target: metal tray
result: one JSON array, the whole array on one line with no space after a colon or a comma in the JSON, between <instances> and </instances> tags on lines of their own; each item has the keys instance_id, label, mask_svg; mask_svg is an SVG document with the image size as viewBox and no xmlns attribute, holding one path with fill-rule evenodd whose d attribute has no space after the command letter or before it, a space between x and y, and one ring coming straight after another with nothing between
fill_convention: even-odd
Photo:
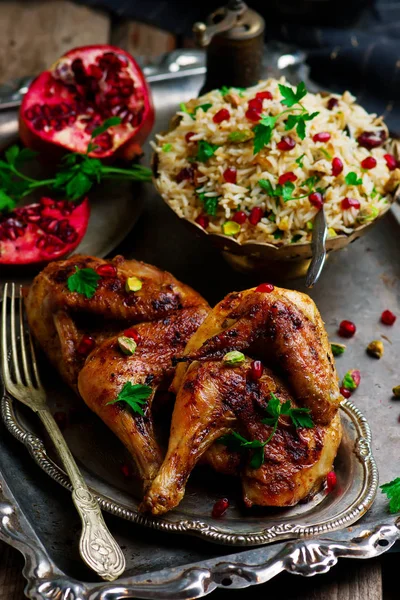
<instances>
[{"instance_id":1,"label":"metal tray","mask_svg":"<svg viewBox=\"0 0 400 600\"><path fill-rule=\"evenodd\" d=\"M219 587L241 588L267 581L283 570L304 575L326 572L343 556L366 558L378 555L390 548L400 537L400 521L387 513L386 499L379 493L372 507L358 523L335 532L323 528L316 538L308 539L306 531L298 531L301 540L274 544L232 554L232 549L188 536L172 535L108 516L107 521L125 551L128 567L124 578L112 584L95 581L79 560L75 543L79 522L71 505L69 494L35 465L24 448L7 431L4 423L0 423L1 538L21 550L26 558L27 595L33 599L55 598L59 600L115 600L128 597L177 599L201 597ZM367 237L330 258L318 286L311 294L320 308L330 336L334 340L338 322L344 318L353 319L358 326L357 336L349 341L347 352L336 361L341 376L350 368L360 368L363 381L353 400L370 422L372 432L372 452L376 459L382 481L388 481L399 475L397 461L387 459L398 455L400 439L395 403L391 399L391 388L399 383L396 369L400 346L400 327L386 328L378 322L381 311L387 307L400 315L399 225L391 211ZM148 186L144 195L144 210L133 233L126 238L117 251L158 265L171 271L179 278L195 287L213 304L232 289L243 289L256 283L256 279L233 272L215 249L204 240L194 238ZM182 51L171 55L163 63L159 79L153 86L158 116L157 129L163 129L179 103L197 94L201 86L204 71L203 56L200 52ZM368 341L387 336L385 357L378 362L364 354ZM297 58L288 52L278 66L289 65L291 79L304 79L304 66L299 68ZM39 454L42 448L30 432L29 440ZM20 412L21 424L25 426L35 421ZM3 410L11 405L4 399ZM365 428L362 437L368 438ZM157 76L157 66L152 72Z\"/></svg>"}]
</instances>

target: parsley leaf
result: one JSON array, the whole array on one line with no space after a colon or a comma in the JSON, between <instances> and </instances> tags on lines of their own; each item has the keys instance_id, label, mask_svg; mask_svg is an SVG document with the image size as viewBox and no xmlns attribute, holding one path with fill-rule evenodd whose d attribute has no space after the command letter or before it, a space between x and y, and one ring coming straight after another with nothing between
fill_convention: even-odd
<instances>
[{"instance_id":1,"label":"parsley leaf","mask_svg":"<svg viewBox=\"0 0 400 600\"><path fill-rule=\"evenodd\" d=\"M266 442L262 442L258 440L248 440L235 431L230 434L228 434L218 439L218 442L222 443L230 449L234 451L238 451L242 449L253 449L254 451L253 455L250 462L250 466L255 469L259 468L264 462L264 447L266 444Z\"/></svg>"},{"instance_id":2,"label":"parsley leaf","mask_svg":"<svg viewBox=\"0 0 400 600\"><path fill-rule=\"evenodd\" d=\"M261 179L257 182L263 190L264 189L267 192L269 196L274 197L282 197L285 202L289 201L293 199L292 195L295 188L294 183L289 181L285 182L283 186L279 184L274 188L269 180Z\"/></svg>"},{"instance_id":3,"label":"parsley leaf","mask_svg":"<svg viewBox=\"0 0 400 600\"><path fill-rule=\"evenodd\" d=\"M318 179L316 176L311 176L304 181L304 185L308 187L310 193L312 192Z\"/></svg>"},{"instance_id":4,"label":"parsley leaf","mask_svg":"<svg viewBox=\"0 0 400 600\"><path fill-rule=\"evenodd\" d=\"M80 269L75 265L75 273L67 278L67 286L70 292L76 292L85 296L89 299L93 297L98 286L98 282L101 277L97 274L95 270L91 268L86 268Z\"/></svg>"},{"instance_id":5,"label":"parsley leaf","mask_svg":"<svg viewBox=\"0 0 400 600\"><path fill-rule=\"evenodd\" d=\"M116 399L106 404L111 405L120 402L124 402L128 404L134 413L137 413L144 416L144 412L142 406L144 406L152 393L152 388L146 385L138 384L133 384L130 382L126 382Z\"/></svg>"},{"instance_id":6,"label":"parsley leaf","mask_svg":"<svg viewBox=\"0 0 400 600\"><path fill-rule=\"evenodd\" d=\"M303 168L303 162L304 158L306 155L304 152L302 155L295 160L296 164L297 164L301 167L299 168Z\"/></svg>"},{"instance_id":7,"label":"parsley leaf","mask_svg":"<svg viewBox=\"0 0 400 600\"><path fill-rule=\"evenodd\" d=\"M307 90L303 81L297 85L295 92L291 87L280 84L278 86L281 93L284 99L280 102L290 108L295 104L299 103L302 98L307 95Z\"/></svg>"},{"instance_id":8,"label":"parsley leaf","mask_svg":"<svg viewBox=\"0 0 400 600\"><path fill-rule=\"evenodd\" d=\"M0 213L6 212L10 211L14 209L16 204L14 200L9 196L8 196L4 190L0 189Z\"/></svg>"},{"instance_id":9,"label":"parsley leaf","mask_svg":"<svg viewBox=\"0 0 400 600\"><path fill-rule=\"evenodd\" d=\"M314 424L310 415L310 409L306 408L295 408L290 411L289 415L295 427L298 428L302 427L307 428L313 428Z\"/></svg>"},{"instance_id":10,"label":"parsley leaf","mask_svg":"<svg viewBox=\"0 0 400 600\"><path fill-rule=\"evenodd\" d=\"M293 424L297 428L302 427L311 428L315 426L310 416L310 409L306 408L291 408L291 404L289 400L281 404L280 401L272 392L270 399L266 409L270 416L263 419L262 423L273 426L273 431L268 440L269 441L275 433L278 425L279 417L283 415L289 416Z\"/></svg>"},{"instance_id":11,"label":"parsley leaf","mask_svg":"<svg viewBox=\"0 0 400 600\"><path fill-rule=\"evenodd\" d=\"M162 146L162 152L166 153L170 152L172 148L172 144L171 143L167 143Z\"/></svg>"},{"instance_id":12,"label":"parsley leaf","mask_svg":"<svg viewBox=\"0 0 400 600\"><path fill-rule=\"evenodd\" d=\"M389 505L389 509L390 513L395 513L400 512L400 477L399 477L386 484L381 485L380 488L390 501Z\"/></svg>"},{"instance_id":13,"label":"parsley leaf","mask_svg":"<svg viewBox=\"0 0 400 600\"><path fill-rule=\"evenodd\" d=\"M197 192L197 194L204 207L204 211L209 215L212 216L216 216L217 212L219 197L221 196L206 196L206 192Z\"/></svg>"},{"instance_id":14,"label":"parsley leaf","mask_svg":"<svg viewBox=\"0 0 400 600\"><path fill-rule=\"evenodd\" d=\"M98 127L94 129L91 135L91 139L93 139L97 137L109 129L110 127L115 126L121 124L122 120L120 117L118 117L114 116L107 119Z\"/></svg>"},{"instance_id":15,"label":"parsley leaf","mask_svg":"<svg viewBox=\"0 0 400 600\"><path fill-rule=\"evenodd\" d=\"M222 86L219 90L219 92L220 92L222 96L224 96L229 93L231 88L226 86Z\"/></svg>"},{"instance_id":16,"label":"parsley leaf","mask_svg":"<svg viewBox=\"0 0 400 600\"><path fill-rule=\"evenodd\" d=\"M347 185L356 186L361 185L363 182L362 178L358 178L357 174L354 172L349 172L345 177L345 181Z\"/></svg>"},{"instance_id":17,"label":"parsley leaf","mask_svg":"<svg viewBox=\"0 0 400 600\"><path fill-rule=\"evenodd\" d=\"M286 202L292 200L292 195L295 188L295 186L293 182L288 181L286 182L285 182L282 188L282 197L285 203Z\"/></svg>"},{"instance_id":18,"label":"parsley leaf","mask_svg":"<svg viewBox=\"0 0 400 600\"><path fill-rule=\"evenodd\" d=\"M285 125L285 131L290 130L296 126L296 131L300 138L300 139L304 140L306 135L306 121L310 121L320 113L316 112L310 114L306 112L303 112L295 116L294 114L289 115Z\"/></svg>"},{"instance_id":19,"label":"parsley leaf","mask_svg":"<svg viewBox=\"0 0 400 600\"><path fill-rule=\"evenodd\" d=\"M204 140L200 140L198 143L198 150L196 155L195 160L199 162L205 162L214 155L219 146L208 142Z\"/></svg>"},{"instance_id":20,"label":"parsley leaf","mask_svg":"<svg viewBox=\"0 0 400 600\"><path fill-rule=\"evenodd\" d=\"M276 123L278 116L264 115L261 119L259 123L253 128L254 136L253 154L257 154L262 148L270 142L272 134L273 129Z\"/></svg>"},{"instance_id":21,"label":"parsley leaf","mask_svg":"<svg viewBox=\"0 0 400 600\"><path fill-rule=\"evenodd\" d=\"M191 116L192 119L195 120L197 111L201 108L204 112L206 112L212 107L212 103L207 103L200 105L196 106L193 111L194 112L190 112L186 107L184 103L180 103L180 109L181 111L186 113Z\"/></svg>"}]
</instances>

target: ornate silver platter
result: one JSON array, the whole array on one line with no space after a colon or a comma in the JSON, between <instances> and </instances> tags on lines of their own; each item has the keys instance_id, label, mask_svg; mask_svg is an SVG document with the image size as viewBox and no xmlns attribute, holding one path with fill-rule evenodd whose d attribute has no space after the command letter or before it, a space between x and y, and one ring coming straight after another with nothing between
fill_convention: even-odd
<instances>
[{"instance_id":1,"label":"ornate silver platter","mask_svg":"<svg viewBox=\"0 0 400 600\"><path fill-rule=\"evenodd\" d=\"M68 395L50 375L47 383L52 392L53 411L67 414L65 434L89 482L106 509L116 514L126 511L125 520L106 513L107 523L125 552L128 567L122 579L111 584L95 581L79 560L76 541L79 521L64 485L69 485L34 417L4 398L0 423L0 538L18 548L25 556L26 595L33 600L117 600L130 597L179 600L204 596L218 587L243 588L268 581L283 570L306 576L327 572L340 557L369 558L385 552L400 539L400 518L388 514L386 498L378 493L373 501L377 484L373 453L383 483L399 476L400 429L397 420L399 409L391 397L391 388L399 384L398 359L400 348L400 327L386 328L379 324L379 314L388 307L400 316L399 222L393 209L368 236L329 258L319 286L311 292L322 313L330 338L334 341L338 322L344 318L355 320L358 330L337 364L340 377L350 368L360 368L363 382L353 398L357 408L347 402L342 411L347 433L336 463L340 485L333 495L320 494L312 503L282 513L243 513L239 499L240 492L233 484L208 474L210 492L197 501L203 473L193 477L185 505L155 525L136 517L135 508L139 493L134 475L127 479L121 474L121 466L129 463L119 444L108 432L104 451L98 441L106 430L76 399ZM121 253L161 266L200 291L212 304L233 289L243 289L257 283L253 278L233 272L211 245L188 232L148 185L143 194L144 211L137 226L118 248ZM171 53L160 65L151 68L155 102L158 112L157 130L165 129L178 104L194 96L201 87L204 64L202 53L189 51ZM292 80L306 78L300 56L280 51L270 56L273 71L285 69ZM229 493L233 506L229 519L215 523L209 516L214 498ZM366 355L365 348L372 339L382 339L385 345L385 357L378 362ZM24 437L24 446L7 429L5 421L17 436ZM358 409L367 417L372 433L371 441L367 424ZM199 537L172 534L183 530ZM235 543L236 547L209 542L213 541ZM244 522L246 539L239 532ZM33 462L25 446L36 456Z\"/></svg>"}]
</instances>

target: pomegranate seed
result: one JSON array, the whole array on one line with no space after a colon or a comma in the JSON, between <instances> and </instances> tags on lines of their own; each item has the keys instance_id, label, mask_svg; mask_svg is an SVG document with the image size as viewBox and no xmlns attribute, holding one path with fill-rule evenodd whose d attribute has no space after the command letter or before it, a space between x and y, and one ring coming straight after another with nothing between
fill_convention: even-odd
<instances>
[{"instance_id":1,"label":"pomegranate seed","mask_svg":"<svg viewBox=\"0 0 400 600\"><path fill-rule=\"evenodd\" d=\"M386 139L386 133L382 130L378 132L363 132L357 139L359 145L368 149L370 149L381 146Z\"/></svg>"},{"instance_id":2,"label":"pomegranate seed","mask_svg":"<svg viewBox=\"0 0 400 600\"><path fill-rule=\"evenodd\" d=\"M323 204L323 199L322 194L318 192L314 192L309 195L309 200L312 205L319 210L322 208Z\"/></svg>"},{"instance_id":3,"label":"pomegranate seed","mask_svg":"<svg viewBox=\"0 0 400 600\"><path fill-rule=\"evenodd\" d=\"M289 151L293 149L295 147L296 143L290 136L283 136L280 141L277 145L277 148L282 151Z\"/></svg>"},{"instance_id":4,"label":"pomegranate seed","mask_svg":"<svg viewBox=\"0 0 400 600\"><path fill-rule=\"evenodd\" d=\"M63 411L58 411L53 414L53 417L57 424L60 429L63 430L66 428L67 424L67 414Z\"/></svg>"},{"instance_id":5,"label":"pomegranate seed","mask_svg":"<svg viewBox=\"0 0 400 600\"><path fill-rule=\"evenodd\" d=\"M244 224L247 218L247 217L246 213L242 211L238 211L233 215L232 220L237 223L241 225Z\"/></svg>"},{"instance_id":6,"label":"pomegranate seed","mask_svg":"<svg viewBox=\"0 0 400 600\"><path fill-rule=\"evenodd\" d=\"M222 109L220 109L213 117L213 122L218 124L226 120L229 120L230 118L230 114L228 110L224 108Z\"/></svg>"},{"instance_id":7,"label":"pomegranate seed","mask_svg":"<svg viewBox=\"0 0 400 600\"><path fill-rule=\"evenodd\" d=\"M256 97L248 101L248 107L249 109L253 109L260 113L261 113L262 109L262 99Z\"/></svg>"},{"instance_id":8,"label":"pomegranate seed","mask_svg":"<svg viewBox=\"0 0 400 600\"><path fill-rule=\"evenodd\" d=\"M261 283L255 290L255 292L264 293L271 293L273 290L274 292L274 285L273 285L269 283Z\"/></svg>"},{"instance_id":9,"label":"pomegranate seed","mask_svg":"<svg viewBox=\"0 0 400 600\"><path fill-rule=\"evenodd\" d=\"M292 172L288 172L281 175L280 176L278 182L280 185L284 185L287 181L293 182L297 180L297 176Z\"/></svg>"},{"instance_id":10,"label":"pomegranate seed","mask_svg":"<svg viewBox=\"0 0 400 600\"><path fill-rule=\"evenodd\" d=\"M196 134L193 132L188 132L185 136L185 141L188 143L190 143L191 138Z\"/></svg>"},{"instance_id":11,"label":"pomegranate seed","mask_svg":"<svg viewBox=\"0 0 400 600\"><path fill-rule=\"evenodd\" d=\"M245 114L246 118L254 122L258 122L261 118L261 111L259 111L253 108L248 108Z\"/></svg>"},{"instance_id":12,"label":"pomegranate seed","mask_svg":"<svg viewBox=\"0 0 400 600\"><path fill-rule=\"evenodd\" d=\"M122 465L121 466L121 471L124 476L124 477L129 478L133 477L132 476L132 472L129 466L125 464L124 464Z\"/></svg>"},{"instance_id":13,"label":"pomegranate seed","mask_svg":"<svg viewBox=\"0 0 400 600\"><path fill-rule=\"evenodd\" d=\"M329 110L333 110L334 107L338 106L339 103L337 98L333 97L329 99L327 103L327 107Z\"/></svg>"},{"instance_id":14,"label":"pomegranate seed","mask_svg":"<svg viewBox=\"0 0 400 600\"><path fill-rule=\"evenodd\" d=\"M78 354L83 355L81 356L86 356L91 352L95 345L95 341L90 335L84 334L78 346L77 350Z\"/></svg>"},{"instance_id":15,"label":"pomegranate seed","mask_svg":"<svg viewBox=\"0 0 400 600\"><path fill-rule=\"evenodd\" d=\"M384 157L385 160L388 168L390 169L388 170L393 170L397 168L398 164L398 162L394 156L390 154L385 154Z\"/></svg>"},{"instance_id":16,"label":"pomegranate seed","mask_svg":"<svg viewBox=\"0 0 400 600\"><path fill-rule=\"evenodd\" d=\"M330 140L331 136L331 134L327 132L322 132L315 134L313 137L313 141L316 142L327 142Z\"/></svg>"},{"instance_id":17,"label":"pomegranate seed","mask_svg":"<svg viewBox=\"0 0 400 600\"><path fill-rule=\"evenodd\" d=\"M262 91L264 92L260 92L256 93L256 97L257 99L266 100L272 100L273 98L271 92L267 91Z\"/></svg>"},{"instance_id":18,"label":"pomegranate seed","mask_svg":"<svg viewBox=\"0 0 400 600\"><path fill-rule=\"evenodd\" d=\"M259 360L254 360L251 364L251 375L252 379L256 380L260 378L262 376L263 372L263 366L261 361Z\"/></svg>"},{"instance_id":19,"label":"pomegranate seed","mask_svg":"<svg viewBox=\"0 0 400 600\"><path fill-rule=\"evenodd\" d=\"M40 200L40 204L47 207L54 208L55 204L55 202L53 199L46 197L42 197Z\"/></svg>"},{"instance_id":20,"label":"pomegranate seed","mask_svg":"<svg viewBox=\"0 0 400 600\"><path fill-rule=\"evenodd\" d=\"M381 317L381 322L386 325L390 325L389 326L393 325L397 318L395 314L389 310L386 310L382 312Z\"/></svg>"},{"instance_id":21,"label":"pomegranate seed","mask_svg":"<svg viewBox=\"0 0 400 600\"><path fill-rule=\"evenodd\" d=\"M351 338L354 335L356 331L356 327L354 323L348 320L344 320L340 323L338 333L341 337Z\"/></svg>"},{"instance_id":22,"label":"pomegranate seed","mask_svg":"<svg viewBox=\"0 0 400 600\"><path fill-rule=\"evenodd\" d=\"M215 518L219 518L223 517L227 510L229 506L229 500L226 498L225 498L218 500L214 505L212 511L212 517Z\"/></svg>"},{"instance_id":23,"label":"pomegranate seed","mask_svg":"<svg viewBox=\"0 0 400 600\"><path fill-rule=\"evenodd\" d=\"M189 180L193 179L194 173L194 171L192 167L186 167L182 169L181 170L176 177L176 183L180 183L185 180Z\"/></svg>"},{"instance_id":24,"label":"pomegranate seed","mask_svg":"<svg viewBox=\"0 0 400 600\"><path fill-rule=\"evenodd\" d=\"M360 202L356 199L345 197L341 202L341 206L343 210L345 210L353 207L357 209L361 208L360 207Z\"/></svg>"},{"instance_id":25,"label":"pomegranate seed","mask_svg":"<svg viewBox=\"0 0 400 600\"><path fill-rule=\"evenodd\" d=\"M127 329L123 332L125 337L128 337L134 339L136 343L139 343L141 341L141 337L138 331L134 328L131 328Z\"/></svg>"},{"instance_id":26,"label":"pomegranate seed","mask_svg":"<svg viewBox=\"0 0 400 600\"><path fill-rule=\"evenodd\" d=\"M377 163L376 159L374 157L370 156L366 158L361 162L361 167L364 169L372 169L376 167Z\"/></svg>"},{"instance_id":27,"label":"pomegranate seed","mask_svg":"<svg viewBox=\"0 0 400 600\"><path fill-rule=\"evenodd\" d=\"M334 471L332 471L327 474L326 483L326 488L328 493L332 492L335 487L336 487L337 483L337 479L336 475Z\"/></svg>"},{"instance_id":28,"label":"pomegranate seed","mask_svg":"<svg viewBox=\"0 0 400 600\"><path fill-rule=\"evenodd\" d=\"M343 169L343 162L338 157L334 157L332 161L332 174L333 176L337 176L342 173Z\"/></svg>"},{"instance_id":29,"label":"pomegranate seed","mask_svg":"<svg viewBox=\"0 0 400 600\"><path fill-rule=\"evenodd\" d=\"M343 397L347 399L351 397L352 393L351 391L344 387L340 387L340 392Z\"/></svg>"},{"instance_id":30,"label":"pomegranate seed","mask_svg":"<svg viewBox=\"0 0 400 600\"><path fill-rule=\"evenodd\" d=\"M96 273L102 277L112 277L112 278L117 276L117 271L115 267L113 265L109 264L103 264L96 268Z\"/></svg>"},{"instance_id":31,"label":"pomegranate seed","mask_svg":"<svg viewBox=\"0 0 400 600\"><path fill-rule=\"evenodd\" d=\"M237 178L237 170L234 168L230 168L232 167L228 168L224 171L223 176L226 182L234 184L236 184Z\"/></svg>"},{"instance_id":32,"label":"pomegranate seed","mask_svg":"<svg viewBox=\"0 0 400 600\"><path fill-rule=\"evenodd\" d=\"M203 215L199 215L195 220L196 223L200 225L203 229L207 229L207 228L209 224L209 219L207 216Z\"/></svg>"},{"instance_id":33,"label":"pomegranate seed","mask_svg":"<svg viewBox=\"0 0 400 600\"><path fill-rule=\"evenodd\" d=\"M264 212L260 207L253 207L250 213L249 217L249 221L252 225L256 225L259 223L263 216Z\"/></svg>"}]
</instances>

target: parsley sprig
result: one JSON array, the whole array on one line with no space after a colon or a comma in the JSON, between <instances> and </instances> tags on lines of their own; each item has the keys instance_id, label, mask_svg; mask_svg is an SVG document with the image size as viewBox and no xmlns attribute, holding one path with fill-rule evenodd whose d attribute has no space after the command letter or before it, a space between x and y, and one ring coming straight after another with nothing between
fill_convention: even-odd
<instances>
[{"instance_id":1,"label":"parsley sprig","mask_svg":"<svg viewBox=\"0 0 400 600\"><path fill-rule=\"evenodd\" d=\"M280 102L289 108L281 112L274 116L268 115L262 116L259 122L253 129L255 135L254 138L253 153L256 154L266 145L270 142L273 130L279 117L290 112L285 124L285 132L295 128L297 133L302 141L306 135L306 122L315 118L320 112L314 112L310 114L300 102L307 92L304 82L300 82L294 91L291 87L279 84L279 89L283 98ZM297 114L293 111L299 111Z\"/></svg>"},{"instance_id":2,"label":"parsley sprig","mask_svg":"<svg viewBox=\"0 0 400 600\"><path fill-rule=\"evenodd\" d=\"M269 196L278 198L281 197L286 202L301 199L307 197L315 191L324 192L325 190L321 188L315 188L318 178L315 176L311 176L305 180L303 184L300 185L301 188L308 187L308 193L298 196L292 196L296 186L290 181L285 182L283 185L279 184L274 188L271 182L265 179L260 179L258 183L262 189L266 191Z\"/></svg>"},{"instance_id":3,"label":"parsley sprig","mask_svg":"<svg viewBox=\"0 0 400 600\"><path fill-rule=\"evenodd\" d=\"M273 428L269 436L265 441L255 440L248 440L238 433L234 432L221 437L218 441L224 444L231 450L238 451L245 449L253 449L253 454L250 462L250 466L255 469L259 468L263 464L265 459L264 452L264 447L271 441L277 430L280 417L285 416L289 417L296 428L304 427L307 428L313 428L314 424L310 415L310 409L306 408L291 408L291 404L289 400L281 404L279 398L272 392L266 409L268 416L262 419L262 423Z\"/></svg>"},{"instance_id":4,"label":"parsley sprig","mask_svg":"<svg viewBox=\"0 0 400 600\"><path fill-rule=\"evenodd\" d=\"M146 405L148 399L151 395L153 391L151 387L143 384L133 384L130 382L126 382L116 399L107 403L107 405L112 405L118 402L124 402L129 405L133 412L144 416L144 411L142 407Z\"/></svg>"},{"instance_id":5,"label":"parsley sprig","mask_svg":"<svg viewBox=\"0 0 400 600\"><path fill-rule=\"evenodd\" d=\"M363 181L362 178L358 177L356 172L350 171L345 177L345 181L347 185L353 186L357 186L362 185Z\"/></svg>"},{"instance_id":6,"label":"parsley sprig","mask_svg":"<svg viewBox=\"0 0 400 600\"><path fill-rule=\"evenodd\" d=\"M28 176L21 171L22 166L36 157L37 153L26 148L22 150L16 145L10 147L5 153L5 160L0 160L0 212L12 210L16 206L17 202L35 190L44 187L60 193L68 200L75 201L87 194L94 184L106 180L115 180L150 181L152 174L149 168L139 165L133 165L128 169L104 165L99 159L90 157L89 153L96 149L95 138L111 127L121 123L121 119L113 116L92 132L86 153L69 153L64 156L54 176L47 179L35 179Z\"/></svg>"},{"instance_id":7,"label":"parsley sprig","mask_svg":"<svg viewBox=\"0 0 400 600\"><path fill-rule=\"evenodd\" d=\"M381 485L380 488L390 501L389 505L389 509L390 513L395 513L400 512L400 477L399 477L386 484Z\"/></svg>"}]
</instances>

